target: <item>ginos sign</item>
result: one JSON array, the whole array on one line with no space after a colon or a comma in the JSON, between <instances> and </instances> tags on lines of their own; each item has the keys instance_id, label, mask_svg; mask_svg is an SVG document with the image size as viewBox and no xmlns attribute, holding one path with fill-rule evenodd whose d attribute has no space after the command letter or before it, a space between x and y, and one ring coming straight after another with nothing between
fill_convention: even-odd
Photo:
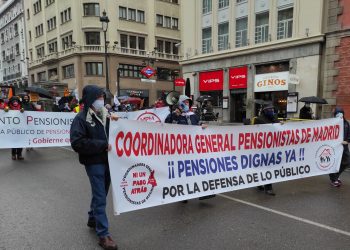
<instances>
[{"instance_id":1,"label":"ginos sign","mask_svg":"<svg viewBox=\"0 0 350 250\"><path fill-rule=\"evenodd\" d=\"M245 67L231 68L229 70L229 83L230 89L236 89L247 88L247 75L248 69L247 71L247 66L243 66Z\"/></svg>"},{"instance_id":2,"label":"ginos sign","mask_svg":"<svg viewBox=\"0 0 350 250\"><path fill-rule=\"evenodd\" d=\"M217 71L203 72L199 73L199 90L202 91L208 91L223 90L223 70L219 70Z\"/></svg>"},{"instance_id":3,"label":"ginos sign","mask_svg":"<svg viewBox=\"0 0 350 250\"><path fill-rule=\"evenodd\" d=\"M277 91L284 91L288 90L288 86L289 72L276 72L278 73L260 74L255 75L255 79L254 92L258 92Z\"/></svg>"}]
</instances>

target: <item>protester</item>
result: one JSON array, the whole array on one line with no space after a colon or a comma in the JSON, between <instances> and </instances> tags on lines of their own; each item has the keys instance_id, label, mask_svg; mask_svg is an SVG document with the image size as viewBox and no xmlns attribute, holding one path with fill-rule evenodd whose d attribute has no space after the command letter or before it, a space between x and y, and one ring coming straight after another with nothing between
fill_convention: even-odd
<instances>
[{"instance_id":1,"label":"protester","mask_svg":"<svg viewBox=\"0 0 350 250\"><path fill-rule=\"evenodd\" d=\"M300 110L299 119L311 119L309 120L313 119L313 112L310 106L310 103L305 103L305 104Z\"/></svg>"},{"instance_id":2,"label":"protester","mask_svg":"<svg viewBox=\"0 0 350 250\"><path fill-rule=\"evenodd\" d=\"M22 107L21 99L17 96L12 96L9 100L8 105L9 106L5 108L5 111L11 110L15 110L19 111L23 113L24 111L24 109ZM24 160L24 158L22 155L23 148L12 148L12 153L11 151L12 156L12 160Z\"/></svg>"},{"instance_id":3,"label":"protester","mask_svg":"<svg viewBox=\"0 0 350 250\"><path fill-rule=\"evenodd\" d=\"M0 99L0 110L4 110L6 106L5 101L2 99Z\"/></svg>"},{"instance_id":4,"label":"protester","mask_svg":"<svg viewBox=\"0 0 350 250\"><path fill-rule=\"evenodd\" d=\"M178 105L175 109L175 111L168 115L166 119L165 118L165 123L169 123L185 125L201 125L203 129L207 127L205 124L200 124L200 120L197 114L196 114L190 110L190 105L191 99L185 95L180 95L178 103ZM201 200L211 198L216 196L214 195L207 195L209 196L205 196L198 198ZM184 200L183 203L187 203L187 200Z\"/></svg>"},{"instance_id":5,"label":"protester","mask_svg":"<svg viewBox=\"0 0 350 250\"><path fill-rule=\"evenodd\" d=\"M106 213L106 199L110 183L110 175L108 161L108 153L111 149L111 145L108 142L109 123L110 119L107 111L104 106L103 90L94 85L89 85L83 88L83 96L84 110L77 114L72 123L70 136L72 148L79 154L79 162L84 165L91 185L92 196L87 226L91 228L95 228L99 241L99 245L106 249L117 249L117 245L112 239L108 230L108 221ZM110 118L114 120L118 120L115 116Z\"/></svg>"},{"instance_id":6,"label":"protester","mask_svg":"<svg viewBox=\"0 0 350 250\"><path fill-rule=\"evenodd\" d=\"M274 108L272 105L269 105L264 107L263 106L261 114L254 120L254 124L264 124L277 123L279 122L276 116ZM267 184L263 186L258 186L258 190L263 191L268 195L270 195L274 196L275 194L272 187L272 184Z\"/></svg>"},{"instance_id":7,"label":"protester","mask_svg":"<svg viewBox=\"0 0 350 250\"><path fill-rule=\"evenodd\" d=\"M350 127L349 122L345 119L344 112L343 108L339 107L336 107L334 113L334 117L338 117L343 119L344 126L344 130L343 141L342 143L344 148L341 160L340 168L338 173L335 173L329 174L330 182L331 180L331 185L335 187L340 187L342 183L339 178L342 172L348 167L350 167L350 154L348 144L350 141Z\"/></svg>"},{"instance_id":8,"label":"protester","mask_svg":"<svg viewBox=\"0 0 350 250\"><path fill-rule=\"evenodd\" d=\"M162 98L158 98L154 105L155 108L159 108L164 107L166 106L164 100Z\"/></svg>"},{"instance_id":9,"label":"protester","mask_svg":"<svg viewBox=\"0 0 350 250\"><path fill-rule=\"evenodd\" d=\"M83 99L79 100L78 105L75 106L73 110L74 113L78 113L84 109L84 105L82 100Z\"/></svg>"},{"instance_id":10,"label":"protester","mask_svg":"<svg viewBox=\"0 0 350 250\"><path fill-rule=\"evenodd\" d=\"M33 105L30 103L30 99L29 95L24 95L22 99L22 106L25 111L34 111Z\"/></svg>"}]
</instances>

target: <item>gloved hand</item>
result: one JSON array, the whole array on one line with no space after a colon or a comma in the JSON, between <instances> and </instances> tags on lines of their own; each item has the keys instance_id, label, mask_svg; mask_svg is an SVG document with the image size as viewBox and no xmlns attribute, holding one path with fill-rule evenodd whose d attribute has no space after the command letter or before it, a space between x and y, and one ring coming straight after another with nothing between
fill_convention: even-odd
<instances>
[{"instance_id":1,"label":"gloved hand","mask_svg":"<svg viewBox=\"0 0 350 250\"><path fill-rule=\"evenodd\" d=\"M9 107L5 107L4 111L7 112L9 111Z\"/></svg>"},{"instance_id":2,"label":"gloved hand","mask_svg":"<svg viewBox=\"0 0 350 250\"><path fill-rule=\"evenodd\" d=\"M23 113L24 111L23 107L22 109L21 107L20 112Z\"/></svg>"}]
</instances>

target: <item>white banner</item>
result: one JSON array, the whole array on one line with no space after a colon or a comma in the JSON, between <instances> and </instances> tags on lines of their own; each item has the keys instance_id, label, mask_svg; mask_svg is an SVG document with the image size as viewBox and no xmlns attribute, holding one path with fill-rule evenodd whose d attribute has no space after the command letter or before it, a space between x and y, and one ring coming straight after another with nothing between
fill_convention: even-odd
<instances>
[{"instance_id":1,"label":"white banner","mask_svg":"<svg viewBox=\"0 0 350 250\"><path fill-rule=\"evenodd\" d=\"M72 113L38 112L28 111L22 113L19 111L9 111L7 112L0 110L0 148L12 148L35 147L70 146L70 126L76 114Z\"/></svg>"},{"instance_id":2,"label":"white banner","mask_svg":"<svg viewBox=\"0 0 350 250\"><path fill-rule=\"evenodd\" d=\"M257 74L255 75L254 88L254 92L259 92L280 91L288 91L289 72L274 72L276 73L261 74Z\"/></svg>"},{"instance_id":3,"label":"white banner","mask_svg":"<svg viewBox=\"0 0 350 250\"><path fill-rule=\"evenodd\" d=\"M339 168L342 154L343 123L341 119L333 119L305 122L293 122L282 125L278 124L247 126L210 126L204 130L199 126L191 126L164 124L138 123L134 121L120 120L111 123L110 132L110 143L113 149L109 154L109 160L113 191L114 209L116 214L193 198L266 184L337 172Z\"/></svg>"},{"instance_id":4,"label":"white banner","mask_svg":"<svg viewBox=\"0 0 350 250\"><path fill-rule=\"evenodd\" d=\"M70 126L76 114L74 113L62 112L40 112L26 111L22 113L19 111L12 111L6 112L0 109L0 148L13 148L36 147L70 146ZM135 120L153 122L164 122L169 112L169 107L163 107L165 108L150 109L132 112L118 112L116 113L120 118Z\"/></svg>"}]
</instances>

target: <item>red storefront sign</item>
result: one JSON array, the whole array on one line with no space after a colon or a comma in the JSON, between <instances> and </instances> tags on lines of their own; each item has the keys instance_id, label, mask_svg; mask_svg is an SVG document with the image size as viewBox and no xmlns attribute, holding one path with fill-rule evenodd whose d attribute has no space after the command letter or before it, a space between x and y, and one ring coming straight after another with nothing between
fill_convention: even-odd
<instances>
[{"instance_id":1,"label":"red storefront sign","mask_svg":"<svg viewBox=\"0 0 350 250\"><path fill-rule=\"evenodd\" d=\"M148 66L146 67L141 70L141 74L148 78L152 77L155 73L155 70L152 68Z\"/></svg>"},{"instance_id":2,"label":"red storefront sign","mask_svg":"<svg viewBox=\"0 0 350 250\"><path fill-rule=\"evenodd\" d=\"M217 71L203 72L199 73L199 91L208 91L223 90L223 70L219 70Z\"/></svg>"},{"instance_id":3,"label":"red storefront sign","mask_svg":"<svg viewBox=\"0 0 350 250\"><path fill-rule=\"evenodd\" d=\"M181 78L178 78L174 80L174 82L175 86L182 87L186 85L186 84L185 80Z\"/></svg>"},{"instance_id":4,"label":"red storefront sign","mask_svg":"<svg viewBox=\"0 0 350 250\"><path fill-rule=\"evenodd\" d=\"M247 66L243 66L245 67L231 68L229 70L229 88L232 89L238 89L247 88L247 84L248 70Z\"/></svg>"}]
</instances>

